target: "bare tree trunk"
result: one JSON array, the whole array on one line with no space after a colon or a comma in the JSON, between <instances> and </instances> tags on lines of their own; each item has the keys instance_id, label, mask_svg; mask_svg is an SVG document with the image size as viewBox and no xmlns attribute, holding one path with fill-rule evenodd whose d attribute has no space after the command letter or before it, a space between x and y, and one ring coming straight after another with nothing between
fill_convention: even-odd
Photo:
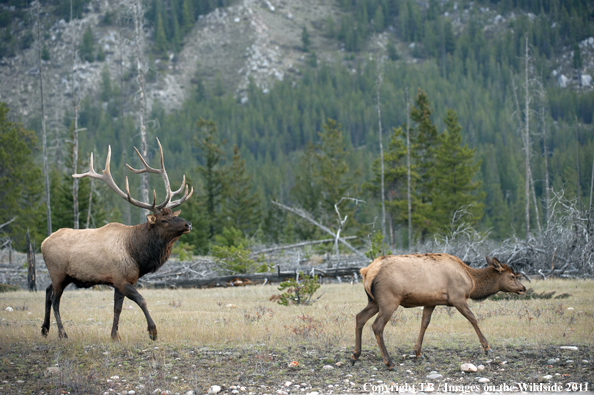
<instances>
[{"instance_id":1,"label":"bare tree trunk","mask_svg":"<svg viewBox=\"0 0 594 395\"><path fill-rule=\"evenodd\" d=\"M29 291L33 291L37 292L37 284L36 280L37 276L35 256L34 246L32 245L30 237L29 229L27 229L26 237L27 251L28 273L28 287Z\"/></svg>"},{"instance_id":2,"label":"bare tree trunk","mask_svg":"<svg viewBox=\"0 0 594 395\"><path fill-rule=\"evenodd\" d=\"M118 41L118 46L120 57L119 73L120 81L120 101L119 105L120 109L120 119L122 142L123 162L127 164L127 140L125 128L124 115L124 99L123 92L124 88L123 75L123 55L121 41L121 37ZM131 212L129 204L125 204L126 224L131 226ZM124 175L127 179L127 166L124 166Z\"/></svg>"},{"instance_id":3,"label":"bare tree trunk","mask_svg":"<svg viewBox=\"0 0 594 395\"><path fill-rule=\"evenodd\" d=\"M91 217L92 198L93 192L94 183L92 182L95 180L91 179L90 182L90 189L88 202L88 206L86 224L86 229L89 229Z\"/></svg>"},{"instance_id":4,"label":"bare tree trunk","mask_svg":"<svg viewBox=\"0 0 594 395\"><path fill-rule=\"evenodd\" d=\"M525 215L526 225L525 229L526 233L526 241L528 244L530 228L529 200L530 188L530 147L529 124L529 118L530 104L531 100L529 86L529 55L528 38L526 35L525 56L525 129L524 135L525 165L525 196L526 200L525 205Z\"/></svg>"},{"instance_id":5,"label":"bare tree trunk","mask_svg":"<svg viewBox=\"0 0 594 395\"><path fill-rule=\"evenodd\" d=\"M534 182L531 172L530 174L530 181L533 199L533 201L535 209L536 220L539 232L539 234L542 230L541 228L540 219L538 205L536 196L535 191Z\"/></svg>"},{"instance_id":6,"label":"bare tree trunk","mask_svg":"<svg viewBox=\"0 0 594 395\"><path fill-rule=\"evenodd\" d=\"M548 161L548 152L546 136L547 129L546 118L546 111L547 105L546 92L542 84L540 84L541 108L541 115L542 133L544 157L545 185L545 209L546 211L545 220L548 225L549 218L550 190L549 180Z\"/></svg>"},{"instance_id":7,"label":"bare tree trunk","mask_svg":"<svg viewBox=\"0 0 594 395\"><path fill-rule=\"evenodd\" d=\"M579 156L579 149L578 126L578 119L576 115L575 133L576 147L576 167L577 175L576 179L577 195L578 207L580 210L582 206L581 201L582 203L581 196L580 175Z\"/></svg>"},{"instance_id":8,"label":"bare tree trunk","mask_svg":"<svg viewBox=\"0 0 594 395\"><path fill-rule=\"evenodd\" d=\"M591 182L590 196L589 203L589 209L591 213L593 201L594 183L594 155L593 157L592 171Z\"/></svg>"},{"instance_id":9,"label":"bare tree trunk","mask_svg":"<svg viewBox=\"0 0 594 395\"><path fill-rule=\"evenodd\" d=\"M381 196L382 218L382 235L385 240L386 234L386 221L385 200L384 165L383 142L382 129L381 114L380 93L380 89L382 84L383 78L380 62L382 61L378 58L376 89L377 104L378 120L379 142L380 153L381 173Z\"/></svg>"},{"instance_id":10,"label":"bare tree trunk","mask_svg":"<svg viewBox=\"0 0 594 395\"><path fill-rule=\"evenodd\" d=\"M73 60L72 83L72 91L74 115L73 147L72 161L73 173L71 174L77 174L78 154L79 147L78 146L78 100L76 94L76 89L75 87L76 83L77 55L76 51L75 40L73 40ZM78 187L78 178L73 177L73 182L72 193L73 199L74 229L79 229L79 216ZM70 22L73 18L73 0L70 0Z\"/></svg>"},{"instance_id":11,"label":"bare tree trunk","mask_svg":"<svg viewBox=\"0 0 594 395\"><path fill-rule=\"evenodd\" d=\"M139 102L140 106L139 113L139 123L141 142L141 154L144 158L148 158L148 148L146 132L145 117L145 102L144 79L142 63L143 55L143 13L141 0L135 0L134 9L135 31L135 36L137 56L137 69L139 88ZM148 173L143 173L141 179L141 197L142 201L147 202L149 201L149 192ZM140 223L146 222L146 217L149 211L145 209L141 209Z\"/></svg>"},{"instance_id":12,"label":"bare tree trunk","mask_svg":"<svg viewBox=\"0 0 594 395\"><path fill-rule=\"evenodd\" d=\"M43 89L42 66L41 60L42 44L40 34L40 1L38 0L37 3L37 30L38 52L39 78L40 86L41 108L42 134L43 157L45 182L46 202L47 228L48 237L52 232L51 213L50 192L49 169L48 165L47 150L46 122L45 117Z\"/></svg>"},{"instance_id":13,"label":"bare tree trunk","mask_svg":"<svg viewBox=\"0 0 594 395\"><path fill-rule=\"evenodd\" d=\"M410 148L410 110L408 94L408 88L405 89L405 94L407 113L407 130L406 134L407 150L407 195L408 217L408 247L410 252L412 245L412 219L411 196L411 171Z\"/></svg>"}]
</instances>

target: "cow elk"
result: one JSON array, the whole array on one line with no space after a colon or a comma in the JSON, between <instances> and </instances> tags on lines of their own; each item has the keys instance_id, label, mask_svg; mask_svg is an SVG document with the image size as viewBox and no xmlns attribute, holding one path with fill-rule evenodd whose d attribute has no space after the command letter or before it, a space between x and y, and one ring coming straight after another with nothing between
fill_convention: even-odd
<instances>
[{"instance_id":1,"label":"cow elk","mask_svg":"<svg viewBox=\"0 0 594 395\"><path fill-rule=\"evenodd\" d=\"M356 317L356 343L351 362L355 364L361 353L361 340L363 327L370 318L378 314L372 326L384 362L391 371L394 367L384 343L383 334L385 326L399 305L407 308L424 306L420 332L414 349L416 357L420 357L423 338L430 321L432 313L437 305L454 306L473 326L486 353L490 350L489 344L479 328L476 318L468 306L467 299L482 300L500 291L520 294L524 294L526 289L519 281L516 274L506 265L501 263L495 258L486 258L488 266L480 269L471 268L456 257L445 254L412 254L414 255L383 256L374 260L368 267L361 269L365 291L368 297L369 303Z\"/></svg>"},{"instance_id":2,"label":"cow elk","mask_svg":"<svg viewBox=\"0 0 594 395\"><path fill-rule=\"evenodd\" d=\"M75 178L89 177L101 180L121 197L133 205L152 211L147 217L147 222L136 226L128 226L117 223L110 223L98 229L60 229L44 240L41 249L52 283L46 290L45 316L42 328L42 335L47 336L50 326L50 313L53 306L59 338L67 338L59 312L60 300L66 286L73 282L77 287L89 287L100 284L112 286L114 290L114 316L111 336L112 340L119 340L118 323L125 296L134 301L142 310L147 320L149 337L153 340L157 340L157 328L148 311L146 301L135 288L138 279L144 275L158 270L169 258L173 244L183 234L190 232L192 225L179 217L180 210L173 213L172 209L178 207L192 195L193 187L189 192L183 176L181 189L172 192L163 160L163 150L157 138L161 159L160 169L151 168L136 149L144 168L138 170L126 165L134 174L149 173L159 174L165 183L166 197L162 204L156 205L156 192L152 204L137 201L130 196L127 176L125 194L115 183L110 172L111 147L109 146L105 167L101 175L94 171L92 152L90 158L90 170L83 174L73 174ZM183 192L181 199L171 201L172 197Z\"/></svg>"}]
</instances>

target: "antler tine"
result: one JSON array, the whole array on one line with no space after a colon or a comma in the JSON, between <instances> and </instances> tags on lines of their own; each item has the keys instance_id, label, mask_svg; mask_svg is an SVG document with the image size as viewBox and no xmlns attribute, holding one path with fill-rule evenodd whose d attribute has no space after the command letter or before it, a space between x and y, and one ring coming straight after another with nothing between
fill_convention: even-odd
<instances>
[{"instance_id":1,"label":"antler tine","mask_svg":"<svg viewBox=\"0 0 594 395\"><path fill-rule=\"evenodd\" d=\"M121 197L126 200L129 200L129 195L126 195L117 185L113 179L110 172L111 147L108 145L108 152L105 165L105 169L103 170L101 175L95 172L93 162L93 154L91 151L89 163L90 167L88 172L80 174L73 174L72 177L77 178L89 177L101 180L106 183L109 187Z\"/></svg>"},{"instance_id":2,"label":"antler tine","mask_svg":"<svg viewBox=\"0 0 594 395\"><path fill-rule=\"evenodd\" d=\"M149 210L155 212L158 210L155 210L156 197L156 195L152 205L142 202L136 200L136 199L132 198L129 190L129 186L128 177L126 177L126 191L127 195L126 200L127 200L132 204L138 207Z\"/></svg>"},{"instance_id":3,"label":"antler tine","mask_svg":"<svg viewBox=\"0 0 594 395\"><path fill-rule=\"evenodd\" d=\"M186 184L185 188L185 192L183 197L177 200L173 201L170 202L167 207L168 208L172 209L177 207L192 196L193 192L193 186L191 189L188 195L188 187Z\"/></svg>"},{"instance_id":4,"label":"antler tine","mask_svg":"<svg viewBox=\"0 0 594 395\"><path fill-rule=\"evenodd\" d=\"M156 202L156 193L154 193L154 201L152 206L152 210L156 212L159 211L168 205L173 195L172 193L168 176L164 166L163 151L161 144L157 137L157 142L159 147L160 155L160 159L161 169L155 169L149 166L148 164L135 146L134 148L140 159L144 167L143 169L135 169L130 166L131 165L125 164L132 172L136 174L149 173L160 174L164 182L166 191L166 199L159 205L155 206Z\"/></svg>"},{"instance_id":5,"label":"antler tine","mask_svg":"<svg viewBox=\"0 0 594 395\"><path fill-rule=\"evenodd\" d=\"M182 183L181 187L177 190L176 191L172 191L172 197L178 194L184 190L185 184L186 182L185 175L183 175Z\"/></svg>"}]
</instances>

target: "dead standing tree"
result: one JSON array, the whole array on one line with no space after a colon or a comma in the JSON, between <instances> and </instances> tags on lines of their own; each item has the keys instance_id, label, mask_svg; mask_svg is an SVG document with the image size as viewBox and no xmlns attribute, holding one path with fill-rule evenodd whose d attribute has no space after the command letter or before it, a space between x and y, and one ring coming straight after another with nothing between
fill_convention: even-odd
<instances>
[{"instance_id":1,"label":"dead standing tree","mask_svg":"<svg viewBox=\"0 0 594 395\"><path fill-rule=\"evenodd\" d=\"M271 203L277 206L306 220L332 236L336 240L344 245L353 252L357 255L367 260L369 260L367 256L359 251L347 242L344 238L340 238L338 234L334 232L329 228L320 223L311 217L311 215L306 212L302 209L289 207L275 201L271 201Z\"/></svg>"},{"instance_id":2,"label":"dead standing tree","mask_svg":"<svg viewBox=\"0 0 594 395\"><path fill-rule=\"evenodd\" d=\"M40 0L37 0L37 31L38 53L38 61L39 75L41 107L42 136L44 176L45 183L46 201L47 231L48 237L52 232L51 214L50 191L49 171L47 153L47 142L46 125L44 103L43 87L42 66L41 58L42 54L42 45L40 31Z\"/></svg>"},{"instance_id":3,"label":"dead standing tree","mask_svg":"<svg viewBox=\"0 0 594 395\"><path fill-rule=\"evenodd\" d=\"M142 0L135 0L133 7L134 7L135 42L136 52L137 76L139 87L139 110L138 114L141 143L141 154L144 158L148 158L148 148L145 117L146 105L145 101L144 70L143 66L144 60L144 53L143 26L144 22L143 17L144 14ZM141 199L148 202L149 196L149 191L148 174L143 174L141 178ZM141 209L141 222L144 222L148 213L147 209Z\"/></svg>"}]
</instances>

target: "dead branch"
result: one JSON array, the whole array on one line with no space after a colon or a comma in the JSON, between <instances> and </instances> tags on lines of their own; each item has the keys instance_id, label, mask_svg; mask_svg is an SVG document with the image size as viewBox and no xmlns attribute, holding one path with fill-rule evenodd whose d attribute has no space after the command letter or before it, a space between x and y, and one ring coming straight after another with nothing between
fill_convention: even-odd
<instances>
[{"instance_id":1,"label":"dead branch","mask_svg":"<svg viewBox=\"0 0 594 395\"><path fill-rule=\"evenodd\" d=\"M332 230L318 222L314 219L307 213L301 209L289 207L275 201L270 201L275 205L300 217L308 221L327 233L340 242L352 251L359 256L363 258L368 259L365 255L356 249L342 238L339 238Z\"/></svg>"}]
</instances>

